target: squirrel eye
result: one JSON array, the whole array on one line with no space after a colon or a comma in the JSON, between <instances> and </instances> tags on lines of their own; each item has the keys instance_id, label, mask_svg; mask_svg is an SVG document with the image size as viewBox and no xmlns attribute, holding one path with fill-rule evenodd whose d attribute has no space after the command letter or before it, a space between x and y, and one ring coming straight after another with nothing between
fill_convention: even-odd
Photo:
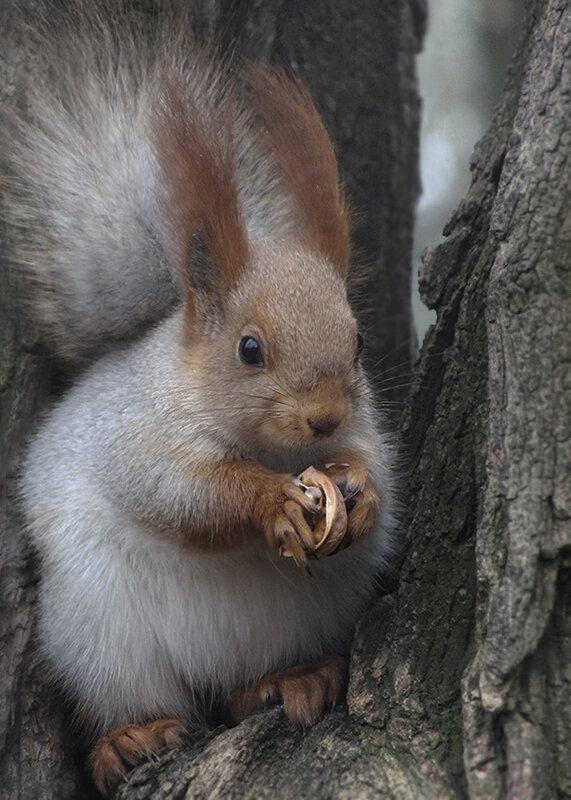
<instances>
[{"instance_id":1,"label":"squirrel eye","mask_svg":"<svg viewBox=\"0 0 571 800\"><path fill-rule=\"evenodd\" d=\"M362 335L358 332L357 335L357 358L359 357L363 349L364 345L364 339Z\"/></svg>"},{"instance_id":2,"label":"squirrel eye","mask_svg":"<svg viewBox=\"0 0 571 800\"><path fill-rule=\"evenodd\" d=\"M248 335L242 337L239 346L239 354L241 361L245 364L258 367L264 367L265 363L261 346L257 340L253 337Z\"/></svg>"}]
</instances>

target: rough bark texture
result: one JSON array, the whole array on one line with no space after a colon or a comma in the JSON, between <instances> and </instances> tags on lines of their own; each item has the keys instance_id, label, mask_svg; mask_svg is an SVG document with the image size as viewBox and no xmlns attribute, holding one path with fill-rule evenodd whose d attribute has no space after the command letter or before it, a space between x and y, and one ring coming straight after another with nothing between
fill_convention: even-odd
<instances>
[{"instance_id":1,"label":"rough bark texture","mask_svg":"<svg viewBox=\"0 0 571 800\"><path fill-rule=\"evenodd\" d=\"M571 797L571 565L570 430L564 407L569 389L569 302L571 259L569 200L570 22L565 0L528 0L525 30L492 126L473 154L473 186L447 227L447 241L426 256L422 278L424 297L437 311L439 320L426 338L402 426L408 460L403 473L403 524L409 535L398 591L381 599L357 628L347 711L337 710L308 732L294 730L277 709L249 719L237 727L199 735L188 747L138 769L117 795L124 800L170 798L454 798L531 800ZM47 799L85 796L80 777L70 766L64 715L32 660L34 572L14 514L2 552L7 564L3 577L1 754L6 797ZM279 43L288 58L295 58L327 115L337 81L328 82L328 60L303 62L315 41L356 58L358 47L350 40L351 23L372 38L365 57L383 59L374 46L394 52L397 61L376 62L382 92L398 105L398 86L409 99L401 111L389 104L380 131L391 131L380 154L378 199L367 201L374 210L361 243L379 243L372 232L380 220L382 239L380 262L384 264L395 218L402 230L399 247L408 247L410 207L403 223L398 220L400 152L414 158L414 135L407 146L399 142L400 125L414 131L415 101L411 101L411 60L418 27L412 4L372 3L339 16L289 40L284 33L293 22L292 6L285 4L240 4L249 34L257 30L271 53ZM17 316L3 316L2 407L15 444L34 408L40 377L28 346L34 339ZM348 174L354 168L356 185L367 177L359 152L340 156ZM334 130L344 131L345 116L332 114ZM374 124L366 133L358 120L352 124L375 144ZM212 2L212 13L224 19L224 6ZM375 81L365 59L362 78ZM358 107L353 91L339 88ZM300 4L298 14L318 14ZM364 84L359 97L372 101Z\"/></svg>"}]
</instances>

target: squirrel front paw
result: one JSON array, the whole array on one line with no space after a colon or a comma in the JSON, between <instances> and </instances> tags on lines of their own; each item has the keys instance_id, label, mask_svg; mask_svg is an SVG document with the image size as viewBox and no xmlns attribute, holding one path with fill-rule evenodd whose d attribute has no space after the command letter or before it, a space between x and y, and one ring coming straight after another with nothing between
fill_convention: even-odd
<instances>
[{"instance_id":1,"label":"squirrel front paw","mask_svg":"<svg viewBox=\"0 0 571 800\"><path fill-rule=\"evenodd\" d=\"M326 464L318 468L338 486L345 501L348 516L347 523L347 533L342 546L347 546L353 540L369 532L373 527L380 505L380 497L371 482L365 469L361 466L338 462Z\"/></svg>"},{"instance_id":2,"label":"squirrel front paw","mask_svg":"<svg viewBox=\"0 0 571 800\"><path fill-rule=\"evenodd\" d=\"M290 476L277 474L273 480L267 482L258 496L253 509L256 522L262 530L269 544L281 554L288 552L299 566L305 566L308 559L314 556L314 535L306 517L322 513L314 500L295 484Z\"/></svg>"}]
</instances>

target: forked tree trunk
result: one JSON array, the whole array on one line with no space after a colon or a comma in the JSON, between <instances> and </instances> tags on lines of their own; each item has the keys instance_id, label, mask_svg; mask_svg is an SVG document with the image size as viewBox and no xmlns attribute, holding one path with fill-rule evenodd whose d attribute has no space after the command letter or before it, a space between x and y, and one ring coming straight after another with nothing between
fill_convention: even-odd
<instances>
[{"instance_id":1,"label":"forked tree trunk","mask_svg":"<svg viewBox=\"0 0 571 800\"><path fill-rule=\"evenodd\" d=\"M569 215L570 73L568 62L571 34L566 0L528 0L524 34L490 131L479 144L473 158L473 187L447 227L447 241L427 255L422 278L424 295L439 317L424 344L404 418L403 526L409 534L398 590L380 600L357 628L347 711L334 711L308 733L295 730L276 709L251 718L235 728L198 737L193 746L141 767L118 793L123 800L159 798L449 798L546 800L571 796L570 429L568 413L571 222ZM411 61L419 26L414 4L385 1L340 15L293 40L284 38L296 4L242 4L249 23L295 59L328 110L339 92L345 91L354 109L389 98L382 124L388 138L376 140L373 124L356 151L340 157L356 170L378 147L378 191L368 229L380 224L384 242L375 244L383 265L393 236L401 249L410 244L410 209L417 183L411 166L416 144ZM63 712L32 659L34 572L13 511L2 551L4 557L2 628L2 783L6 797L38 799L80 797L85 790L71 762ZM7 328L2 356L3 420L16 444L33 410L39 372L28 349L34 338L17 314L0 320ZM362 102L352 92L327 81L326 64L300 55L317 51L309 39L359 57L349 37L358 29L393 59L362 63ZM333 132L365 131L360 122L346 123L343 112ZM408 153L411 161L401 187L394 167ZM366 95L367 80L379 80L377 101ZM402 221L389 218L396 208L408 209ZM298 14L316 15L300 4ZM382 294L374 276L371 291Z\"/></svg>"}]
</instances>

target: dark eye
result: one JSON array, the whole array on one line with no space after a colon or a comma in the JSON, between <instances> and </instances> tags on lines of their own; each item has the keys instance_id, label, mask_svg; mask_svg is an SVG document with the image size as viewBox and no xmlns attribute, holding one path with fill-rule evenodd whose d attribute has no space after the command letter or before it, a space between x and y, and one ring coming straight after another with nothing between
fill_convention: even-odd
<instances>
[{"instance_id":1,"label":"dark eye","mask_svg":"<svg viewBox=\"0 0 571 800\"><path fill-rule=\"evenodd\" d=\"M251 336L246 335L242 337L239 346L239 354L241 361L245 364L258 367L264 367L265 363L261 346L255 338Z\"/></svg>"},{"instance_id":2,"label":"dark eye","mask_svg":"<svg viewBox=\"0 0 571 800\"><path fill-rule=\"evenodd\" d=\"M357 355L356 357L358 358L362 352L364 345L364 341L363 336L359 333L357 333Z\"/></svg>"}]
</instances>

